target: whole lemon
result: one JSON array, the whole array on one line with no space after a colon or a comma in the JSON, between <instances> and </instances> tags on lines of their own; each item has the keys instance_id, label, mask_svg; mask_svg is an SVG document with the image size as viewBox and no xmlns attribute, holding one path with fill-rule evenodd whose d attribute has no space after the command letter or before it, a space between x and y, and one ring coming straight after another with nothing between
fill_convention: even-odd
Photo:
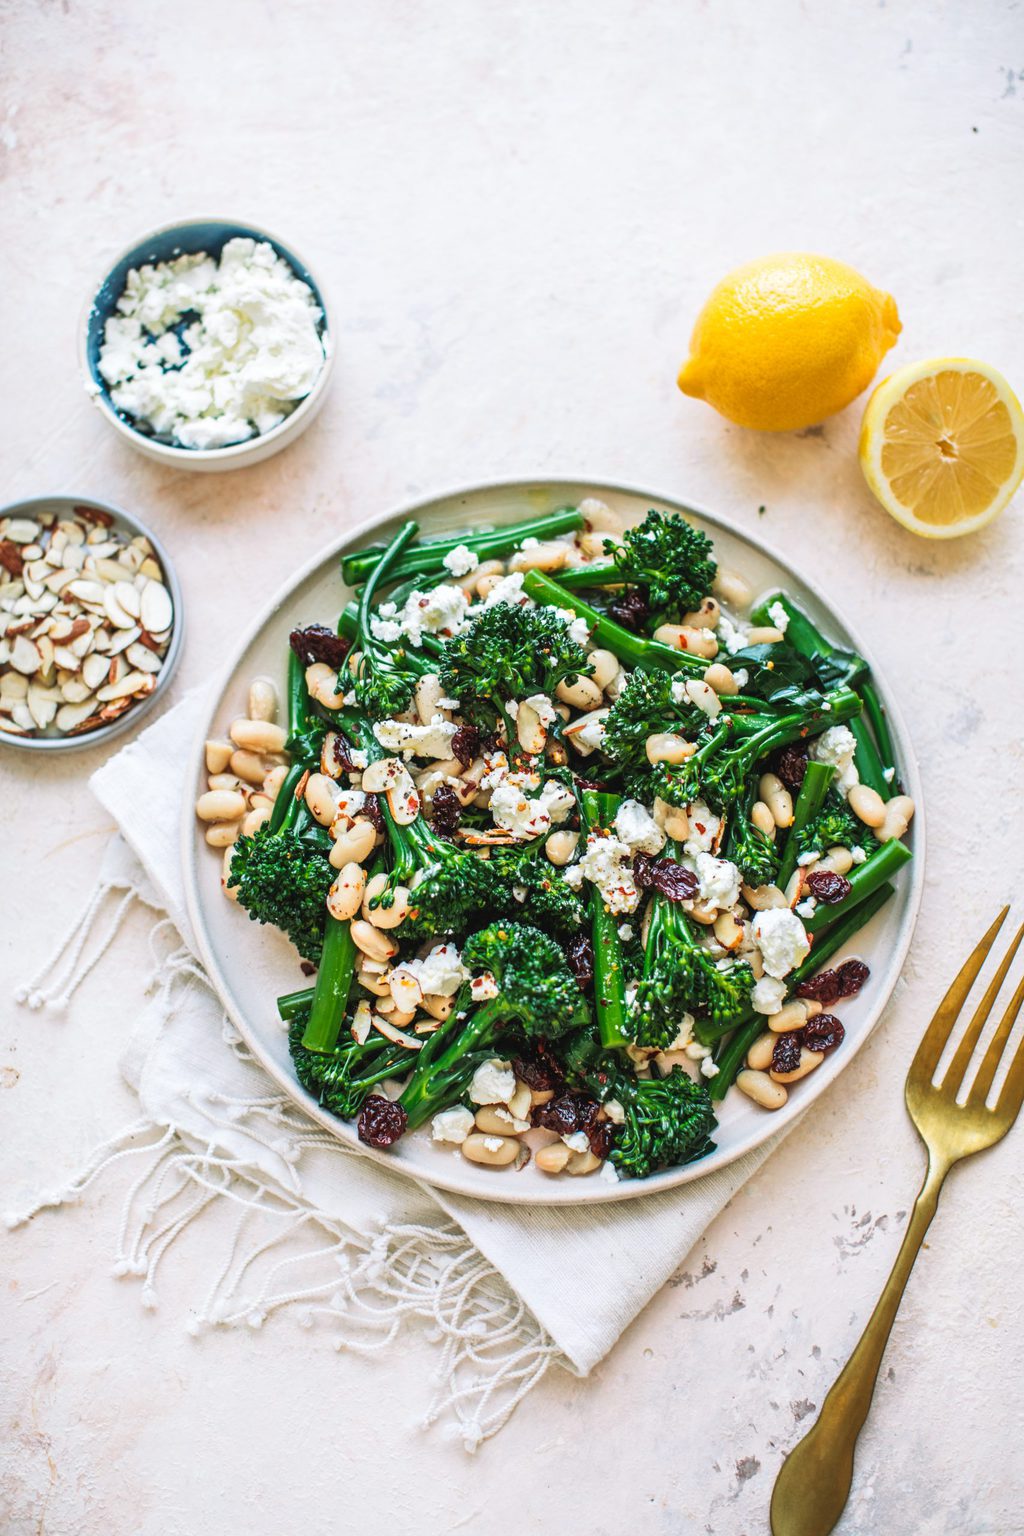
<instances>
[{"instance_id":1,"label":"whole lemon","mask_svg":"<svg viewBox=\"0 0 1024 1536\"><path fill-rule=\"evenodd\" d=\"M894 298L870 285L857 271L842 262L808 253L786 252L751 261L731 271L712 292L698 318L690 341L691 354L679 374L679 387L686 394L706 401L736 424L766 431L789 431L813 426L847 406L872 380L884 355L894 345L901 328Z\"/></svg>"}]
</instances>

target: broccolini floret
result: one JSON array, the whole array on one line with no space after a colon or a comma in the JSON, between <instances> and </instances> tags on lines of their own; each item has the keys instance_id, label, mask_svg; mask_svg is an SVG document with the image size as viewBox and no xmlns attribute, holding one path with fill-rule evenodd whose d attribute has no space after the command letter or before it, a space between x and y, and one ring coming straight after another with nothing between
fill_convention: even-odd
<instances>
[{"instance_id":1,"label":"broccolini floret","mask_svg":"<svg viewBox=\"0 0 1024 1536\"><path fill-rule=\"evenodd\" d=\"M228 883L236 890L238 903L256 922L273 925L283 930L305 960L315 963L320 958L327 915L325 898L336 875L327 858L328 847L302 802L291 797L279 827L271 821L262 824L252 836L243 835L235 842Z\"/></svg>"},{"instance_id":2,"label":"broccolini floret","mask_svg":"<svg viewBox=\"0 0 1024 1536\"><path fill-rule=\"evenodd\" d=\"M462 715L489 728L502 721L509 730L509 741L515 740L503 706L507 700L520 700L539 692L550 696L561 681L573 682L590 671L584 649L571 638L566 620L551 608L525 606L499 602L483 609L463 632L444 642L438 671L446 694L459 700Z\"/></svg>"},{"instance_id":3,"label":"broccolini floret","mask_svg":"<svg viewBox=\"0 0 1024 1536\"><path fill-rule=\"evenodd\" d=\"M326 1108L341 1119L354 1119L373 1089L383 1081L403 1077L408 1071L413 1053L406 1047L391 1041L373 1031L363 1045L357 1044L350 1034L345 1033L335 1049L327 1053L308 1050L302 1043L308 1019L308 1008L295 1015L289 1022L289 1047L298 1080Z\"/></svg>"},{"instance_id":4,"label":"broccolini floret","mask_svg":"<svg viewBox=\"0 0 1024 1536\"><path fill-rule=\"evenodd\" d=\"M827 792L822 810L809 824L798 831L796 841L798 855L813 853L824 853L833 846L840 846L848 849L876 841L869 828L854 815L843 796L831 789Z\"/></svg>"},{"instance_id":5,"label":"broccolini floret","mask_svg":"<svg viewBox=\"0 0 1024 1536\"><path fill-rule=\"evenodd\" d=\"M605 540L605 551L612 559L622 580L643 590L650 610L650 623L653 627L665 621L680 622L685 614L697 610L703 598L710 592L717 570L711 539L679 514L665 514L652 509L638 526L626 530L621 543Z\"/></svg>"},{"instance_id":6,"label":"broccolini floret","mask_svg":"<svg viewBox=\"0 0 1024 1536\"><path fill-rule=\"evenodd\" d=\"M678 686L684 680L667 672L638 670L631 673L605 720L601 752L626 768L648 773L650 766L646 751L647 738L652 734L666 732L679 734L694 739L707 724L707 716L694 706Z\"/></svg>"}]
</instances>

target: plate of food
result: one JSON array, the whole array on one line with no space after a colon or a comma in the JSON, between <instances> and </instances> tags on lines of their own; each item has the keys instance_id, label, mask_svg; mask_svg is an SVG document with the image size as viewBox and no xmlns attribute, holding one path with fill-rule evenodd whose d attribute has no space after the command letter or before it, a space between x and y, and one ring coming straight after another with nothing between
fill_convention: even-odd
<instances>
[{"instance_id":1,"label":"plate of food","mask_svg":"<svg viewBox=\"0 0 1024 1536\"><path fill-rule=\"evenodd\" d=\"M877 1023L907 954L923 883L923 830L917 765L895 700L850 624L789 561L711 512L626 485L543 479L483 485L419 501L366 522L295 575L256 621L226 668L195 741L195 791L182 824L188 903L202 958L230 1016L265 1069L314 1119L353 1149L435 1186L499 1202L558 1204L624 1199L697 1179L755 1148L829 1087Z\"/></svg>"}]
</instances>

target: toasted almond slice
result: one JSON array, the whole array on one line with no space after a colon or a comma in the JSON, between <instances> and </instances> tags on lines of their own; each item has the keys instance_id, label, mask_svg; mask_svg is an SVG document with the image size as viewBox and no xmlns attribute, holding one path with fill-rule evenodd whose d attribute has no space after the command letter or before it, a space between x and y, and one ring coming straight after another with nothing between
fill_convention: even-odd
<instances>
[{"instance_id":1,"label":"toasted almond slice","mask_svg":"<svg viewBox=\"0 0 1024 1536\"><path fill-rule=\"evenodd\" d=\"M59 645L54 648L53 658L58 666L70 672L75 672L81 667L81 659L67 646Z\"/></svg>"},{"instance_id":2,"label":"toasted almond slice","mask_svg":"<svg viewBox=\"0 0 1024 1536\"><path fill-rule=\"evenodd\" d=\"M91 695L85 699L64 704L56 713L55 722L59 729L66 732L72 731L90 716L93 708L93 701Z\"/></svg>"},{"instance_id":3,"label":"toasted almond slice","mask_svg":"<svg viewBox=\"0 0 1024 1536\"><path fill-rule=\"evenodd\" d=\"M114 589L116 598L122 609L137 621L140 616L140 594L133 584L122 579L117 581Z\"/></svg>"},{"instance_id":4,"label":"toasted almond slice","mask_svg":"<svg viewBox=\"0 0 1024 1536\"><path fill-rule=\"evenodd\" d=\"M366 999L361 999L357 1004L350 1029L353 1038L358 1045L363 1045L368 1037L372 1026L372 1014L370 1005Z\"/></svg>"},{"instance_id":5,"label":"toasted almond slice","mask_svg":"<svg viewBox=\"0 0 1024 1536\"><path fill-rule=\"evenodd\" d=\"M121 630L128 630L135 627L134 619L130 613L126 612L119 601L115 587L107 586L103 593L103 603L105 611L111 623Z\"/></svg>"},{"instance_id":6,"label":"toasted almond slice","mask_svg":"<svg viewBox=\"0 0 1024 1536\"><path fill-rule=\"evenodd\" d=\"M34 719L26 703L15 703L11 709L11 717L15 723L30 731L36 728Z\"/></svg>"},{"instance_id":7,"label":"toasted almond slice","mask_svg":"<svg viewBox=\"0 0 1024 1536\"><path fill-rule=\"evenodd\" d=\"M67 588L68 593L82 603L88 605L102 607L104 602L104 588L100 583L86 578L76 577L69 582Z\"/></svg>"},{"instance_id":8,"label":"toasted almond slice","mask_svg":"<svg viewBox=\"0 0 1024 1536\"><path fill-rule=\"evenodd\" d=\"M151 680L148 674L137 671L130 671L98 689L96 697L100 703L107 703L129 697L138 690L144 687L148 692L151 687Z\"/></svg>"},{"instance_id":9,"label":"toasted almond slice","mask_svg":"<svg viewBox=\"0 0 1024 1536\"><path fill-rule=\"evenodd\" d=\"M416 1010L422 1001L423 993L418 980L411 972L401 967L392 970L389 980L389 990L396 1007L405 1010Z\"/></svg>"},{"instance_id":10,"label":"toasted almond slice","mask_svg":"<svg viewBox=\"0 0 1024 1536\"><path fill-rule=\"evenodd\" d=\"M389 1023L380 1014L374 1014L372 1018L372 1024L375 1029L386 1038L412 1051L421 1050L423 1042L413 1038Z\"/></svg>"},{"instance_id":11,"label":"toasted almond slice","mask_svg":"<svg viewBox=\"0 0 1024 1536\"><path fill-rule=\"evenodd\" d=\"M57 712L58 704L49 691L30 684L27 695L27 707L36 726L41 730L46 728L53 720Z\"/></svg>"},{"instance_id":12,"label":"toasted almond slice","mask_svg":"<svg viewBox=\"0 0 1024 1536\"><path fill-rule=\"evenodd\" d=\"M128 646L125 651L126 658L133 667L146 672L154 673L160 670L162 663L161 658L154 652L140 642L135 642Z\"/></svg>"},{"instance_id":13,"label":"toasted almond slice","mask_svg":"<svg viewBox=\"0 0 1024 1536\"><path fill-rule=\"evenodd\" d=\"M82 677L89 689L93 690L103 685L107 677L109 669L109 663L105 657L94 652L85 657L81 665Z\"/></svg>"},{"instance_id":14,"label":"toasted almond slice","mask_svg":"<svg viewBox=\"0 0 1024 1536\"><path fill-rule=\"evenodd\" d=\"M146 558L143 553L132 545L128 545L121 549L117 556L117 561L123 568L131 573L137 572L142 566ZM153 574L160 576L159 568Z\"/></svg>"},{"instance_id":15,"label":"toasted almond slice","mask_svg":"<svg viewBox=\"0 0 1024 1536\"><path fill-rule=\"evenodd\" d=\"M21 700L27 696L28 681L26 677L16 672L9 672L0 677L0 697L10 700Z\"/></svg>"},{"instance_id":16,"label":"toasted almond slice","mask_svg":"<svg viewBox=\"0 0 1024 1536\"><path fill-rule=\"evenodd\" d=\"M23 736L30 733L27 729L17 724L12 717L0 712L0 730L9 735Z\"/></svg>"},{"instance_id":17,"label":"toasted almond slice","mask_svg":"<svg viewBox=\"0 0 1024 1536\"><path fill-rule=\"evenodd\" d=\"M485 832L478 832L470 830L459 830L458 836L468 847L482 847L504 845L515 840L513 834L505 829L496 827Z\"/></svg>"},{"instance_id":18,"label":"toasted almond slice","mask_svg":"<svg viewBox=\"0 0 1024 1536\"><path fill-rule=\"evenodd\" d=\"M86 569L91 569L92 573L109 583L118 583L122 581L124 576L124 568L113 559L101 557L97 552L86 561Z\"/></svg>"},{"instance_id":19,"label":"toasted almond slice","mask_svg":"<svg viewBox=\"0 0 1024 1536\"><path fill-rule=\"evenodd\" d=\"M142 633L138 626L132 623L130 628L119 629L114 635L110 637L107 649L109 655L116 656L124 652L138 641Z\"/></svg>"},{"instance_id":20,"label":"toasted almond slice","mask_svg":"<svg viewBox=\"0 0 1024 1536\"><path fill-rule=\"evenodd\" d=\"M62 695L65 701L70 704L79 704L92 700L93 690L80 678L72 677L62 681L61 686Z\"/></svg>"},{"instance_id":21,"label":"toasted almond slice","mask_svg":"<svg viewBox=\"0 0 1024 1536\"><path fill-rule=\"evenodd\" d=\"M27 676L31 676L39 670L42 660L38 646L21 633L14 638L11 655L11 664L15 670Z\"/></svg>"},{"instance_id":22,"label":"toasted almond slice","mask_svg":"<svg viewBox=\"0 0 1024 1536\"><path fill-rule=\"evenodd\" d=\"M150 580L140 594L140 619L142 626L152 634L168 629L173 621L173 606L167 588L160 581Z\"/></svg>"}]
</instances>

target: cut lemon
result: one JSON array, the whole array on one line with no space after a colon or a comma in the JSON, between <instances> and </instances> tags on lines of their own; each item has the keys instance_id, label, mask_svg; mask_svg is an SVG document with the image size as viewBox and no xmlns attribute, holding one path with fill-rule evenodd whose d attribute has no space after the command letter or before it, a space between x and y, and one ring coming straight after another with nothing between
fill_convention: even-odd
<instances>
[{"instance_id":1,"label":"cut lemon","mask_svg":"<svg viewBox=\"0 0 1024 1536\"><path fill-rule=\"evenodd\" d=\"M939 358L903 367L876 387L864 411L858 455L868 485L888 512L909 529L926 537L949 538L969 533L993 520L1005 507L1024 478L1024 411L1005 378L996 370L974 359Z\"/></svg>"}]
</instances>

